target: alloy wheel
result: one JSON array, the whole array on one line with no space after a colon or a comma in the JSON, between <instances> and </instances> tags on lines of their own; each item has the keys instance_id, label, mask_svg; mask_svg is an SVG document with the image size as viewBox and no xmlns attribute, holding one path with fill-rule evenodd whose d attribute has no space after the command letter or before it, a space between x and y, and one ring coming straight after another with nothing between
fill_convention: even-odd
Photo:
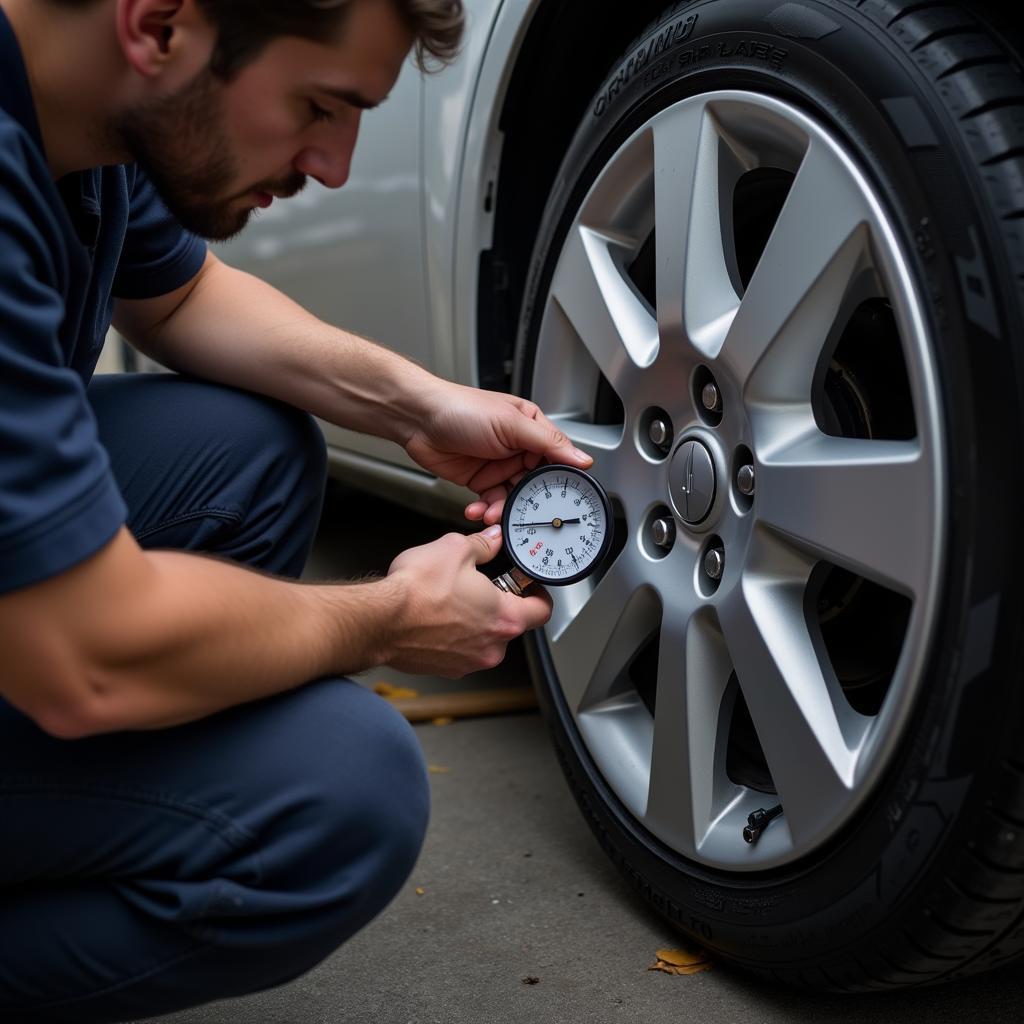
<instances>
[{"instance_id":1,"label":"alloy wheel","mask_svg":"<svg viewBox=\"0 0 1024 1024\"><path fill-rule=\"evenodd\" d=\"M898 235L880 196L835 134L790 104L762 95L731 90L691 97L664 108L633 133L603 164L563 237L537 341L530 394L595 461L593 470L617 505L617 552L600 575L558 594L544 637L566 707L593 762L625 810L677 854L712 867L739 872L777 867L816 850L850 821L890 762L916 697L930 642L941 578L946 501L941 410L927 329ZM747 843L742 835L750 813L780 804L784 812Z\"/></svg>"}]
</instances>

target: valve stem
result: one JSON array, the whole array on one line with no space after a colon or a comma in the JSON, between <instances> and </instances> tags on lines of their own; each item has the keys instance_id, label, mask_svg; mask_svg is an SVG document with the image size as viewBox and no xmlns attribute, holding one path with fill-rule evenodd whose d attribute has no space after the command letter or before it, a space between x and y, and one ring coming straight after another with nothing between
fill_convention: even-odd
<instances>
[{"instance_id":1,"label":"valve stem","mask_svg":"<svg viewBox=\"0 0 1024 1024\"><path fill-rule=\"evenodd\" d=\"M770 822L783 813L782 805L778 804L766 810L761 808L748 815L747 824L743 829L743 839L749 844L755 843Z\"/></svg>"}]
</instances>

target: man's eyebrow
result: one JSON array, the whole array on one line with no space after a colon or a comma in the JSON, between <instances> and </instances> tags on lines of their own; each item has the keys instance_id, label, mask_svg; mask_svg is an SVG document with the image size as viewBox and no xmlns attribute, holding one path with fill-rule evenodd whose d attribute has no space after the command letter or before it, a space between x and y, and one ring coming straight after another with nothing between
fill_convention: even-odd
<instances>
[{"instance_id":1,"label":"man's eyebrow","mask_svg":"<svg viewBox=\"0 0 1024 1024\"><path fill-rule=\"evenodd\" d=\"M350 105L361 109L368 110L378 107L387 97L379 101L370 100L355 90L321 84L316 87L317 91L340 100Z\"/></svg>"}]
</instances>

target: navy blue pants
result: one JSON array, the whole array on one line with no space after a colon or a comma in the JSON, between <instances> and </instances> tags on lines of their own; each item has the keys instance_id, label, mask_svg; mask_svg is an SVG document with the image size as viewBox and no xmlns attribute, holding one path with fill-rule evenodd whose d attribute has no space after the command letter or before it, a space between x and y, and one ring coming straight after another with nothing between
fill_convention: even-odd
<instances>
[{"instance_id":1,"label":"navy blue pants","mask_svg":"<svg viewBox=\"0 0 1024 1024\"><path fill-rule=\"evenodd\" d=\"M378 913L406 880L421 847L428 811L428 789L421 751L410 727L385 701L349 680L325 678L294 691L170 729L60 741L0 700L0 1021L119 1021L162 1013L283 983L314 966ZM291 409L247 394L167 375L96 378L89 395L130 513L129 527L143 546L214 552L280 575L299 575L318 523L325 478L324 442L314 422Z\"/></svg>"}]
</instances>

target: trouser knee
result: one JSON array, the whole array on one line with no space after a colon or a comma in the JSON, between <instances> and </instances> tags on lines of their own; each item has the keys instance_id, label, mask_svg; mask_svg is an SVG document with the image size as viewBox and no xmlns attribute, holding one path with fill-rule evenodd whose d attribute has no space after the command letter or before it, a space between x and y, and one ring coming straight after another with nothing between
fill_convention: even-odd
<instances>
[{"instance_id":1,"label":"trouser knee","mask_svg":"<svg viewBox=\"0 0 1024 1024\"><path fill-rule=\"evenodd\" d=\"M128 526L143 547L179 549L215 553L273 573L298 577L313 541L321 509L326 478L326 446L318 425L308 414L263 396L171 374L144 374L95 378L88 390L102 442L109 453L113 472L129 510Z\"/></svg>"},{"instance_id":2,"label":"trouser knee","mask_svg":"<svg viewBox=\"0 0 1024 1024\"><path fill-rule=\"evenodd\" d=\"M350 681L326 680L307 687L302 699L309 722L302 732L303 741L281 773L276 797L275 822L260 852L270 890L285 889L298 913L282 917L283 932L266 937L304 944L315 962L365 925L390 902L407 879L421 850L429 813L429 787L422 753L412 728L390 704Z\"/></svg>"}]
</instances>

